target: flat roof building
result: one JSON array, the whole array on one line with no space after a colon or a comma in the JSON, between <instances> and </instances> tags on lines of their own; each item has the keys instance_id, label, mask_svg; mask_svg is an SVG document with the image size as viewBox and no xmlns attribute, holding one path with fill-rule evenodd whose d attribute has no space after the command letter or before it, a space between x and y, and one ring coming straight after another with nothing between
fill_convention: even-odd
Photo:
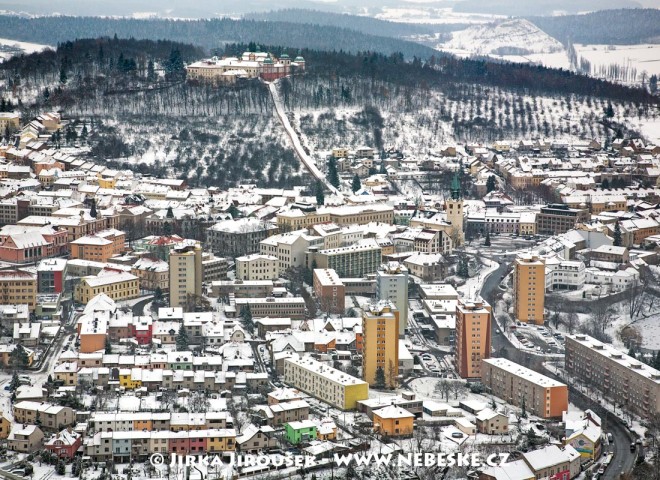
<instances>
[{"instance_id":1,"label":"flat roof building","mask_svg":"<svg viewBox=\"0 0 660 480\"><path fill-rule=\"evenodd\" d=\"M566 356L565 360L567 372L586 384L600 391L612 402L622 406L626 410L646 418L660 411L660 371L618 350L611 345L603 343L587 335L566 335Z\"/></svg>"},{"instance_id":2,"label":"flat roof building","mask_svg":"<svg viewBox=\"0 0 660 480\"><path fill-rule=\"evenodd\" d=\"M334 368L310 358L292 357L284 359L284 381L288 384L342 410L355 409L359 400L364 400L368 398L369 386L366 382Z\"/></svg>"},{"instance_id":3,"label":"flat roof building","mask_svg":"<svg viewBox=\"0 0 660 480\"><path fill-rule=\"evenodd\" d=\"M532 370L503 358L493 358L483 360L481 378L484 385L495 395L513 405L522 408L523 402L526 410L534 415L544 418L560 418L568 408L568 390L566 385Z\"/></svg>"}]
</instances>

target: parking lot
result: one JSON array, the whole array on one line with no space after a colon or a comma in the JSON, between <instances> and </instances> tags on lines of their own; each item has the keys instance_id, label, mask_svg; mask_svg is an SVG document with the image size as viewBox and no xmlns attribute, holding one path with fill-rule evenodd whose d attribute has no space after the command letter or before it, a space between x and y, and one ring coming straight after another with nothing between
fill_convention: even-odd
<instances>
[{"instance_id":1,"label":"parking lot","mask_svg":"<svg viewBox=\"0 0 660 480\"><path fill-rule=\"evenodd\" d=\"M554 332L549 328L544 326L528 325L523 323L517 322L514 329L511 327L513 334L521 344L523 349L541 354L559 354L564 353L564 338L562 334L558 332Z\"/></svg>"}]
</instances>

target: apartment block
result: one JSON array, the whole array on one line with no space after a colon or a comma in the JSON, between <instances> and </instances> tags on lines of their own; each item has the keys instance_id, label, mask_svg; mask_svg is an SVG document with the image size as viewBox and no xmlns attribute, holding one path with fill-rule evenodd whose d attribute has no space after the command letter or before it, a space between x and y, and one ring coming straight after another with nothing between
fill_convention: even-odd
<instances>
[{"instance_id":1,"label":"apartment block","mask_svg":"<svg viewBox=\"0 0 660 480\"><path fill-rule=\"evenodd\" d=\"M362 324L363 336L363 379L373 386L377 383L379 369L382 369L386 386L396 386L399 370L399 312L391 302L382 301L377 304L368 306L364 311Z\"/></svg>"},{"instance_id":2,"label":"apartment block","mask_svg":"<svg viewBox=\"0 0 660 480\"><path fill-rule=\"evenodd\" d=\"M482 374L482 360L490 357L491 351L491 306L483 300L465 301L459 299L456 308L455 356L458 373L462 378L480 378Z\"/></svg>"},{"instance_id":3,"label":"apartment block","mask_svg":"<svg viewBox=\"0 0 660 480\"><path fill-rule=\"evenodd\" d=\"M573 208L563 204L551 204L541 208L540 212L536 214L536 233L544 235L556 235L564 233L575 228L578 223L586 221L589 215L587 211Z\"/></svg>"},{"instance_id":4,"label":"apartment block","mask_svg":"<svg viewBox=\"0 0 660 480\"><path fill-rule=\"evenodd\" d=\"M223 281L211 282L211 292L214 297L233 295L237 298L254 298L269 297L273 296L273 280L227 280Z\"/></svg>"},{"instance_id":5,"label":"apartment block","mask_svg":"<svg viewBox=\"0 0 660 480\"><path fill-rule=\"evenodd\" d=\"M8 305L27 304L30 311L33 312L36 307L37 285L37 280L36 276L26 272L18 270L4 270L0 272L0 305Z\"/></svg>"},{"instance_id":6,"label":"apartment block","mask_svg":"<svg viewBox=\"0 0 660 480\"><path fill-rule=\"evenodd\" d=\"M382 261L382 250L378 243L373 239L369 239L357 243L351 246L322 250L314 249L310 249L307 255L307 266L311 268L314 261L316 262L316 267L323 269L332 269L336 271L340 278L348 277L353 278L361 278L376 272Z\"/></svg>"},{"instance_id":7,"label":"apartment block","mask_svg":"<svg viewBox=\"0 0 660 480\"><path fill-rule=\"evenodd\" d=\"M121 254L125 248L125 233L121 231L113 229L108 229L96 233L92 235L87 235L70 242L71 257L78 259L102 262L107 262L112 256Z\"/></svg>"},{"instance_id":8,"label":"apartment block","mask_svg":"<svg viewBox=\"0 0 660 480\"><path fill-rule=\"evenodd\" d=\"M546 291L563 290L576 290L583 287L586 279L586 268L584 263L579 261L562 260L556 256L545 260L545 287Z\"/></svg>"},{"instance_id":9,"label":"apartment block","mask_svg":"<svg viewBox=\"0 0 660 480\"><path fill-rule=\"evenodd\" d=\"M208 283L221 280L228 278L229 265L227 259L223 257L217 257L209 252L204 252L202 255L202 279L203 283Z\"/></svg>"},{"instance_id":10,"label":"apartment block","mask_svg":"<svg viewBox=\"0 0 660 480\"><path fill-rule=\"evenodd\" d=\"M19 113L9 112L0 112L0 133L3 137L8 129L9 130L13 131L18 129L20 126L20 121L21 117Z\"/></svg>"},{"instance_id":11,"label":"apartment block","mask_svg":"<svg viewBox=\"0 0 660 480\"><path fill-rule=\"evenodd\" d=\"M369 389L368 383L334 368L310 358L291 357L284 359L284 382L290 385L340 409L345 410L355 409L359 400L368 399Z\"/></svg>"},{"instance_id":12,"label":"apartment block","mask_svg":"<svg viewBox=\"0 0 660 480\"><path fill-rule=\"evenodd\" d=\"M278 271L280 275L291 268L305 266L306 256L305 252L310 248L324 248L324 238L319 236L311 236L304 230L291 232L271 236L261 241L259 245L259 253L263 255L268 255L278 257Z\"/></svg>"},{"instance_id":13,"label":"apartment block","mask_svg":"<svg viewBox=\"0 0 660 480\"><path fill-rule=\"evenodd\" d=\"M235 258L236 268L236 278L240 280L274 280L278 278L278 257L273 255L253 254Z\"/></svg>"},{"instance_id":14,"label":"apartment block","mask_svg":"<svg viewBox=\"0 0 660 480\"><path fill-rule=\"evenodd\" d=\"M37 266L38 292L41 293L63 293L64 285L67 274L67 259L54 258L42 260Z\"/></svg>"},{"instance_id":15,"label":"apartment block","mask_svg":"<svg viewBox=\"0 0 660 480\"><path fill-rule=\"evenodd\" d=\"M341 280L335 271L331 269L315 269L313 272L313 286L316 297L322 312L341 314L345 313L345 288Z\"/></svg>"},{"instance_id":16,"label":"apartment block","mask_svg":"<svg viewBox=\"0 0 660 480\"><path fill-rule=\"evenodd\" d=\"M269 297L264 298L237 298L235 302L235 312L226 311L228 316L235 314L239 314L244 306L249 305L253 318L274 317L280 318L285 317L295 320L301 320L305 318L305 300L301 297L285 297L281 298Z\"/></svg>"},{"instance_id":17,"label":"apartment block","mask_svg":"<svg viewBox=\"0 0 660 480\"><path fill-rule=\"evenodd\" d=\"M390 262L381 265L376 274L376 297L380 300L391 300L394 304L399 313L399 336L403 337L408 324L408 285L409 279L408 270L405 266L398 262Z\"/></svg>"},{"instance_id":18,"label":"apartment block","mask_svg":"<svg viewBox=\"0 0 660 480\"><path fill-rule=\"evenodd\" d=\"M102 293L116 301L133 299L138 297L140 293L139 277L119 269L106 268L97 275L83 277L75 288L74 293L74 300L79 303L86 304L93 298Z\"/></svg>"},{"instance_id":19,"label":"apartment block","mask_svg":"<svg viewBox=\"0 0 660 480\"><path fill-rule=\"evenodd\" d=\"M384 204L370 204L368 205L356 205L333 207L322 207L308 211L304 211L300 209L293 209L277 214L277 223L279 228L283 231L289 231L304 228L308 228L314 225L324 223L334 223L338 225L351 225L355 224L360 225L376 222L392 224L394 217L394 207Z\"/></svg>"},{"instance_id":20,"label":"apartment block","mask_svg":"<svg viewBox=\"0 0 660 480\"><path fill-rule=\"evenodd\" d=\"M236 257L259 252L259 243L277 231L277 227L266 222L253 218L242 218L237 220L228 220L220 222L207 229L207 240L212 251L216 254L223 256Z\"/></svg>"},{"instance_id":21,"label":"apartment block","mask_svg":"<svg viewBox=\"0 0 660 480\"><path fill-rule=\"evenodd\" d=\"M645 418L660 411L660 371L649 366L621 352L609 344L605 344L587 335L566 335L566 370L582 383L600 391L612 402L621 406L626 410Z\"/></svg>"},{"instance_id":22,"label":"apartment block","mask_svg":"<svg viewBox=\"0 0 660 480\"><path fill-rule=\"evenodd\" d=\"M197 243L193 244L183 243L178 245L170 251L169 260L169 283L170 307L186 307L188 304L188 296L201 297L203 280L202 249L201 244Z\"/></svg>"},{"instance_id":23,"label":"apartment block","mask_svg":"<svg viewBox=\"0 0 660 480\"><path fill-rule=\"evenodd\" d=\"M568 410L568 390L566 385L520 365L503 358L483 359L481 381L496 396L515 406L520 407L524 404L526 411L542 418L561 418L563 412Z\"/></svg>"},{"instance_id":24,"label":"apartment block","mask_svg":"<svg viewBox=\"0 0 660 480\"><path fill-rule=\"evenodd\" d=\"M544 324L544 311L545 289L546 280L545 263L539 256L532 254L523 254L518 256L514 262L513 287L513 293L514 313L516 320L527 323L533 323L539 325Z\"/></svg>"}]
</instances>

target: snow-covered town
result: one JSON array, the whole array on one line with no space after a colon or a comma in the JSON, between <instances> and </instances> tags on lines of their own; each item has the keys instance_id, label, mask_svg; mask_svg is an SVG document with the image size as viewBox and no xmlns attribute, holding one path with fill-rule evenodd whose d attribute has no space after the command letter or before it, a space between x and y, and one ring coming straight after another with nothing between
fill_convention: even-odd
<instances>
[{"instance_id":1,"label":"snow-covered town","mask_svg":"<svg viewBox=\"0 0 660 480\"><path fill-rule=\"evenodd\" d=\"M512 453L506 464L454 468L454 478L502 479L615 477L653 453L660 402L660 353L657 296L660 231L660 147L632 139L567 143L539 140L441 146L434 160L415 161L402 151L343 145L317 156L311 186L279 189L246 184L227 189L189 187L185 180L112 169L84 159L84 148L55 146L62 132L93 127L69 122L64 114L48 111L31 118L2 113L16 140L1 147L1 240L2 407L3 477L112 479L191 475L185 467L153 465L152 455L250 454L273 455L286 451L314 459L314 468L238 465L228 461L206 473L212 478L342 475L346 478L372 478L372 465L337 467L330 461L336 454ZM450 467L380 467L388 478L440 478Z\"/></svg>"}]
</instances>

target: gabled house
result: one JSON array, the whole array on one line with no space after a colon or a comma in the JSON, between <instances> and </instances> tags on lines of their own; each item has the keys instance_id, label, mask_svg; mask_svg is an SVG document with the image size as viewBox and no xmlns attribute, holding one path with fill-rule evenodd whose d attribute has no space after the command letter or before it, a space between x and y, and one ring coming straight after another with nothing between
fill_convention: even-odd
<instances>
[{"instance_id":1,"label":"gabled house","mask_svg":"<svg viewBox=\"0 0 660 480\"><path fill-rule=\"evenodd\" d=\"M51 452L60 458L68 459L72 459L82 444L82 438L80 434L74 431L70 428L63 430L55 435L44 444L45 449Z\"/></svg>"}]
</instances>

